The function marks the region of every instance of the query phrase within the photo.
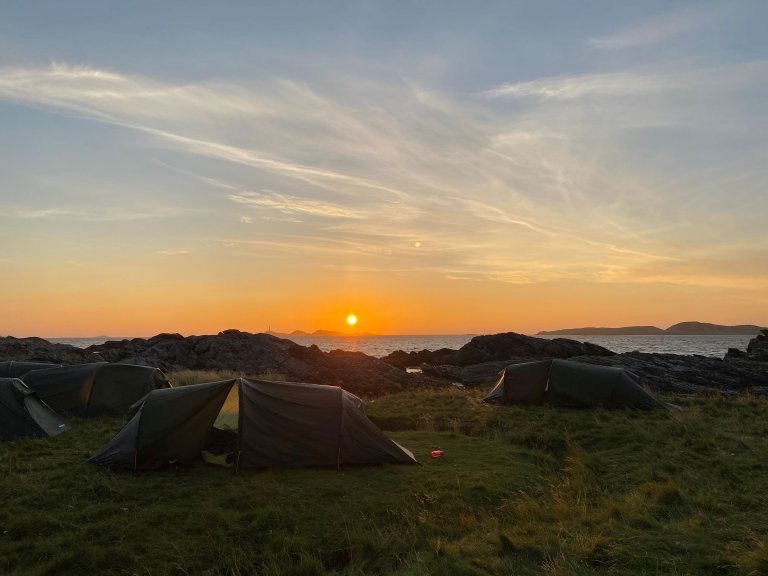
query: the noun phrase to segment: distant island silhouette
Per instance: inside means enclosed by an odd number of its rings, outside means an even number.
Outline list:
[[[318,329],[311,333],[301,330],[295,330],[289,333],[284,333],[267,330],[266,333],[278,336],[332,336],[337,337],[360,336],[377,336],[377,334],[366,332],[354,332],[352,333],[337,331]]]
[[[756,325],[741,325],[729,326],[691,321],[674,324],[665,330],[654,326],[632,326],[609,328],[611,327],[588,327],[564,329],[549,331],[539,331],[537,335],[756,335],[760,333],[761,327]]]

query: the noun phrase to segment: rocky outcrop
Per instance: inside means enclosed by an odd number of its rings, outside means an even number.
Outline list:
[[[459,350],[441,349],[437,351],[406,352],[396,351],[382,358],[382,360],[400,368],[427,364],[431,366],[447,365],[465,367],[482,363],[498,361],[510,361],[514,359],[568,358],[581,355],[608,356],[616,353],[597,345],[563,338],[549,339],[539,338],[511,332],[492,335],[476,336]]]
[[[462,385],[470,387],[492,385],[498,377],[501,371],[507,366],[513,363],[532,361],[532,359],[518,358],[514,358],[509,360],[488,362],[462,367],[447,364],[435,365],[431,365],[425,363],[420,366],[422,373],[439,378],[443,378]]]
[[[549,339],[538,338],[510,332],[493,335],[477,336],[451,356],[447,363],[462,367],[487,362],[508,360],[514,358],[526,358],[530,359],[545,358],[557,358],[564,359],[582,355],[601,356],[610,356],[616,353],[597,345],[563,338]]]
[[[104,362],[103,358],[94,352],[66,344],[52,343],[44,339],[35,337],[19,338],[8,336],[0,338],[0,360],[37,362],[59,364],[75,364],[95,362]]]
[[[185,369],[230,370],[253,376],[340,386],[354,393],[371,396],[409,389],[446,385],[446,383],[422,374],[411,374],[363,353],[336,351],[325,353],[315,345],[306,347],[270,334],[253,334],[236,330],[228,330],[215,335],[183,337],[179,334],[160,334],[148,339],[113,341],[89,347],[89,351],[98,353],[106,360],[112,362],[126,362],[158,367],[168,371]]]
[[[750,342],[748,349],[737,356],[730,353],[725,359],[667,354],[631,353],[617,354],[597,345],[559,338],[551,340],[510,333],[476,337],[460,349],[416,352],[397,352],[385,357],[386,362],[358,352],[334,351],[326,354],[316,346],[306,347],[269,334],[252,334],[235,330],[229,330],[215,335],[185,337],[179,334],[160,334],[151,338],[113,341],[83,349],[63,344],[54,344],[39,338],[0,338],[0,359],[68,364],[99,361],[132,363],[158,367],[168,371],[184,369],[229,370],[252,376],[341,386],[354,393],[370,396],[420,388],[446,386],[455,383],[471,386],[491,385],[507,364],[547,358],[568,358],[575,361],[626,368],[638,374],[646,385],[654,391],[678,393],[737,393],[743,391],[768,395],[768,330]],[[404,368],[421,365],[422,374],[407,373]]]
[[[739,359],[721,359],[709,357],[651,353],[631,352],[610,357],[578,357],[571,360],[595,364],[614,366],[627,369],[639,375],[646,386],[656,391],[688,394],[695,393],[716,393],[733,394],[743,392],[750,392],[762,395],[768,392],[768,365]]]
[[[768,329],[762,329],[761,334],[749,341],[746,352],[735,348],[730,348],[727,353],[726,357],[731,358],[742,359],[763,362],[768,362]]]
[[[571,356],[572,361],[624,368],[637,374],[643,383],[654,391],[683,394],[736,394],[742,392],[749,392],[760,395],[768,395],[768,365],[748,360],[726,358],[722,359],[700,356],[632,352],[607,356]],[[510,361],[494,361],[463,367],[452,365],[422,365],[422,373],[470,386],[489,386],[495,382],[501,370],[511,363],[530,362],[533,358],[515,358]]]
[[[426,350],[407,352],[400,350],[393,352],[388,355],[381,358],[381,360],[393,366],[404,369],[411,367],[417,367],[425,363],[433,365],[447,364],[450,360],[451,356],[457,352],[455,349],[443,348],[435,351]]]
[[[512,333],[476,337],[458,351],[451,353],[443,350],[430,356],[426,351],[412,354],[411,359],[422,359],[421,368],[424,374],[469,386],[483,386],[493,384],[503,368],[510,364],[550,358],[567,358],[573,361],[625,368],[640,376],[644,384],[655,391],[675,393],[716,393],[733,394],[745,391],[768,396],[768,355],[768,330],[764,330],[762,335],[752,340],[747,351],[735,358],[731,353],[724,359],[696,356],[634,352],[617,354],[599,346],[567,339],[548,340]],[[388,357],[408,359],[408,356],[393,356]]]

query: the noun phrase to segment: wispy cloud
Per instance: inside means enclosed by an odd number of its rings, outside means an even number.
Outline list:
[[[157,252],[158,254],[166,256],[174,256],[190,254],[190,250],[184,249],[166,249]]]
[[[167,218],[177,216],[186,211],[174,208],[159,208],[152,212],[136,211],[114,208],[95,209],[88,207],[74,207],[70,208],[21,208],[5,212],[16,217],[24,220],[65,219],[93,222],[126,222]]]
[[[45,208],[43,209],[27,209],[18,210],[14,213],[16,217],[24,219],[42,219],[61,216],[66,216],[77,215],[77,212],[69,209],[57,208]]]
[[[50,72],[51,76],[69,79],[97,79],[118,82],[125,82],[126,78],[118,74],[109,71],[97,69],[83,65],[73,66],[63,62],[51,61]]]
[[[72,112],[133,131],[153,151],[170,149],[181,167],[156,160],[209,191],[206,199],[231,221],[252,224],[258,217],[260,226],[238,227],[238,238],[220,238],[215,245],[280,253],[285,258],[321,254],[328,259],[316,264],[374,270],[423,270],[449,278],[525,283],[571,278],[604,282],[673,277],[668,263],[687,257],[669,246],[682,227],[676,213],[696,213],[679,198],[691,196],[678,181],[672,186],[650,174],[643,156],[633,155],[628,130],[678,126],[729,133],[740,123],[726,118],[714,95],[742,90],[767,68],[764,62],[749,66],[704,70],[650,70],[542,78],[498,86],[475,98],[456,99],[411,85],[357,84],[341,85],[339,93],[322,93],[300,83],[276,79],[256,87],[206,84],[172,86],[146,78],[62,65],[32,69],[0,69],[0,99]],[[9,213],[26,220],[53,218],[117,220],[148,219],[158,215],[147,210],[102,210],[65,207],[15,207]],[[170,248],[157,253],[170,256],[190,251]],[[293,223],[302,223],[300,233],[284,233]],[[717,245],[715,237],[704,237],[702,244]],[[691,112],[690,102],[705,102]],[[750,114],[747,107],[731,114]],[[660,151],[671,148],[662,140]]]
[[[597,49],[613,50],[658,44],[676,37],[702,28],[708,25],[714,20],[715,16],[711,9],[694,8],[686,10],[662,14],[640,20],[607,36],[589,38],[589,44]]]
[[[506,83],[484,92],[484,96],[490,99],[508,97],[537,97],[551,99],[574,99],[586,96],[614,96],[638,95],[662,91],[671,87],[675,76],[671,74],[659,74],[624,72],[552,77],[516,83]]]
[[[332,203],[315,200],[304,199],[274,192],[244,192],[229,195],[229,199],[235,202],[258,208],[272,209],[285,214],[305,214],[333,218],[365,218],[367,214],[359,210],[353,210]]]

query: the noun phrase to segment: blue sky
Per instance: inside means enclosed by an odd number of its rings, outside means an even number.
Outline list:
[[[2,206],[0,262],[15,280],[3,289],[4,332],[16,334],[143,334],[163,330],[199,332],[236,326],[245,329],[316,329],[357,310],[363,330],[397,332],[528,331],[581,324],[666,324],[688,319],[732,323],[768,323],[767,144],[768,61],[763,26],[768,19],[768,3],[746,2],[297,2],[265,3],[237,2],[4,2],[0,27],[0,199]],[[66,313],[53,304],[59,298],[70,303]]]

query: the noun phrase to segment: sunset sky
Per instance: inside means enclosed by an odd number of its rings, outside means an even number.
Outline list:
[[[235,328],[248,331],[345,330],[349,313],[358,316],[357,331],[398,334],[527,332],[568,327],[649,324],[665,327],[679,321],[768,324],[768,2],[596,2],[399,2],[64,2],[5,1],[0,11],[0,335],[29,336],[149,335],[165,331],[200,334]]]

